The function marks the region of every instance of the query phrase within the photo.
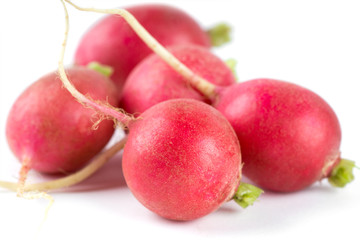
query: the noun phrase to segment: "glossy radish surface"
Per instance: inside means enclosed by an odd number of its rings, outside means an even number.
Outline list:
[[[134,19],[124,10],[117,11],[115,10],[87,9],[76,6],[79,10],[114,14],[121,15],[132,27],[146,44],[172,68],[181,75],[189,84],[211,100],[213,105],[217,108],[230,120],[240,118],[248,119],[254,125],[260,124],[260,130],[254,131],[255,136],[250,136],[260,140],[252,145],[244,146],[242,151],[263,153],[260,160],[253,158],[261,165],[270,164],[275,173],[280,169],[281,176],[277,176],[265,183],[261,179],[253,179],[259,183],[264,183],[263,187],[277,191],[295,191],[304,188],[317,180],[327,177],[332,186],[343,187],[354,179],[352,172],[355,162],[339,158],[339,149],[340,135],[340,128],[336,116],[326,102],[320,98],[314,93],[307,90],[308,94],[300,95],[303,88],[289,83],[288,89],[280,84],[274,86],[275,96],[282,100],[276,101],[264,101],[265,106],[259,105],[265,114],[270,114],[270,120],[266,119],[266,115],[260,115],[260,123],[252,122],[251,115],[246,117],[246,110],[228,111],[227,108],[250,109],[254,106],[245,104],[246,95],[242,98],[241,91],[242,83],[223,87],[211,83],[203,77],[195,73],[167,50]],[[309,141],[304,146],[300,140],[297,146],[296,137],[292,139],[294,132],[283,133],[287,130],[293,130],[289,127],[284,129],[278,127],[282,121],[296,125],[296,109],[297,103],[295,97],[300,96],[299,100],[308,100],[308,106],[298,105],[308,109],[312,103],[313,111],[309,111],[309,118],[315,125],[323,121],[322,116],[327,114],[330,118],[328,124],[317,129],[313,128],[315,136],[319,138],[316,143],[320,152],[317,157],[306,159],[301,159],[302,155],[309,157],[313,156],[299,153],[315,149]],[[241,132],[243,121],[236,120],[231,122],[241,142]],[[266,150],[256,148],[262,143],[275,152],[266,152]],[[255,174],[249,173],[250,177],[257,176],[261,178],[263,170],[259,166],[259,172]],[[281,141],[277,139],[286,140],[289,144],[280,143],[279,148],[270,145]],[[327,142],[320,137],[329,133],[330,138]],[[300,172],[301,177],[293,175],[296,171]],[[298,134],[299,139],[307,134]],[[267,79],[263,83],[271,82],[275,81]],[[288,98],[280,96],[286,92]],[[282,182],[287,180],[286,176],[291,176],[288,182]],[[290,153],[290,157],[285,157],[286,153]],[[294,164],[298,161],[305,164]],[[282,114],[289,117],[289,119],[284,118]],[[263,98],[267,98],[266,91]],[[304,115],[304,122],[308,116]],[[264,178],[269,177],[264,174]],[[282,170],[290,172],[281,172]]]
[[[120,106],[130,113],[140,113],[157,103],[167,100],[177,98],[189,98],[204,101],[210,101],[203,94],[193,87],[179,74],[171,68],[168,64],[155,54],[151,54],[136,66],[127,79],[122,92],[121,97]],[[168,48],[172,54],[195,73],[205,78],[210,82],[219,86],[225,86],[234,84],[236,80],[232,72],[225,63],[206,48],[195,45],[181,45]]]
[[[9,114],[6,129],[6,134],[9,145],[16,157],[31,168],[41,172],[54,173],[74,171],[79,169],[105,146],[114,132],[114,123],[110,120],[103,120],[95,131],[93,127],[98,118],[93,110],[85,108],[64,89],[57,73],[53,72],[41,78],[26,89],[19,97],[14,104]],[[68,76],[79,90],[85,94],[89,95],[92,99],[97,100],[107,101],[111,104],[116,105],[116,92],[114,84],[106,77],[96,71],[83,67],[76,67],[67,69]]]
[[[313,92],[297,85],[287,82],[269,79],[258,79],[238,84],[219,92],[219,101],[214,105],[229,120],[237,134],[242,147],[242,153],[244,164],[244,174],[260,186],[271,190],[284,192],[300,190],[328,176],[333,168],[340,160],[340,150],[341,132],[339,122],[333,110],[323,99]]]
[[[81,94],[70,82],[60,62],[59,73],[65,87],[82,103],[115,119],[130,129],[123,156],[123,171],[127,185],[139,201],[146,207],[155,213],[165,218],[176,220],[192,220],[208,214],[216,210],[226,201],[233,199],[242,207],[246,207],[254,202],[257,197],[261,194],[262,190],[248,184],[240,183],[241,177],[241,155],[239,142],[231,125],[221,113],[207,104],[191,99],[173,99],[155,105],[144,112],[138,118],[134,118],[123,111],[119,111],[109,105],[105,105],[100,102],[95,102]]]
[[[123,171],[127,184],[132,192],[143,205],[152,211],[163,217],[176,220],[189,220],[201,217],[219,208],[221,204],[233,197],[239,184],[241,173],[241,157],[239,143],[231,126],[225,118],[216,110],[208,105],[194,100],[176,99],[157,104],[143,113],[140,118],[129,126],[130,132],[123,156]]]
[[[121,89],[130,71],[144,58],[152,52],[142,41],[131,28],[124,19],[118,16],[111,15],[104,18],[93,26],[83,37],[78,46],[75,56],[75,64],[82,65],[86,65],[93,61],[113,67],[114,73],[111,77],[119,88]],[[206,32],[199,25],[195,20],[182,10],[170,6],[157,4],[142,4],[144,5],[133,6],[126,9],[135,16],[135,17],[149,32],[155,36],[158,41],[167,46],[192,43],[206,47],[210,47],[210,39]]]
[[[86,106],[111,118],[129,129],[128,141],[124,148],[123,161],[123,172],[128,186],[141,203],[150,210],[163,217],[176,220],[192,220],[203,216],[216,210],[226,201],[232,199],[244,208],[253,203],[263,191],[249,184],[241,183],[241,156],[239,142],[231,125],[221,113],[207,104],[191,99],[175,99],[162,102],[153,106],[136,118],[110,105],[95,101],[79,92],[69,79],[63,65],[63,58],[66,45],[67,35],[66,33],[59,63],[59,74],[62,82],[71,95]]]

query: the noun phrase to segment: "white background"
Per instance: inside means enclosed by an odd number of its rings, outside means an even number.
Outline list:
[[[52,193],[55,202],[42,228],[38,231],[48,201],[17,199],[16,194],[0,189],[0,239],[61,239],[141,239],[154,237],[160,239],[310,239],[353,239],[359,235],[360,197],[360,178],[352,183],[344,189],[333,189],[325,180],[301,192],[286,194],[265,193],[255,205],[245,210],[240,209],[234,202],[226,203],[217,211],[201,219],[189,222],[176,222],[163,219],[150,212],[138,203],[127,188],[121,173],[121,157],[117,156],[100,171],[80,185],[65,190]],[[299,84],[316,92],[330,104],[338,115],[342,128],[343,136],[341,149],[343,157],[355,160],[360,165],[359,143],[360,125],[360,1],[322,1],[314,0],[290,1],[268,0],[238,1],[201,1],[157,1],[170,3],[185,10],[193,16],[206,28],[224,20],[233,26],[233,42],[215,51],[223,59],[234,58],[238,61],[237,72],[241,81],[262,77],[285,80]],[[64,30],[64,14],[60,1],[38,0],[24,1],[2,1],[0,8],[1,25],[0,64],[0,180],[16,181],[20,165],[8,149],[5,137],[5,127],[6,117],[17,96],[29,85],[43,75],[56,69]],[[78,12],[70,7],[70,33],[65,63],[70,65],[77,44],[81,36],[91,24],[103,15],[99,14]],[[113,8],[143,1],[120,1],[73,0],[83,7]],[[28,182],[43,181],[49,178],[32,171]],[[355,170],[355,177],[359,178],[359,170]]]

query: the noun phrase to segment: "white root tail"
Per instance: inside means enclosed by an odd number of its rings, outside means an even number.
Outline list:
[[[80,7],[68,0],[63,0],[65,1],[77,9],[81,11],[93,12],[119,15],[124,18],[124,19],[149,48],[151,49],[166,62],[177,72],[181,75],[194,87],[199,90],[207,97],[211,99],[216,96],[215,90],[215,86],[205,79],[196,74],[181,62],[164,47],[143,27],[131,13],[124,9],[106,9],[84,8]]]
[[[112,157],[123,148],[128,138],[125,138],[120,141],[108,149],[99,154],[95,159],[82,169],[72,174],[62,178],[51,181],[39,183],[24,185],[23,188],[23,193],[30,192],[36,192],[54,190],[63,188],[71,186],[81,182],[86,179],[102,167]],[[18,183],[10,182],[0,181],[0,187],[2,187],[12,191],[18,191]]]
[[[99,101],[96,101],[85,95],[79,92],[70,81],[67,76],[66,73],[63,61],[64,61],[64,56],[67,43],[69,28],[69,17],[67,9],[65,4],[63,0],[61,0],[64,8],[65,16],[65,34],[60,54],[60,58],[58,64],[58,71],[62,82],[64,86],[75,98],[78,101],[86,107],[89,107],[93,109],[101,115],[109,116],[116,120],[124,126],[128,126],[130,122],[134,121],[134,117],[130,115],[125,113],[119,109],[116,108],[107,103],[103,103]]]

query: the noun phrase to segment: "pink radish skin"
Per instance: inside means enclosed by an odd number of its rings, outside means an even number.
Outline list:
[[[138,120],[129,125],[130,132],[123,156],[123,171],[128,186],[137,199],[147,208],[165,218],[177,220],[190,220],[198,218],[216,210],[223,203],[233,197],[240,182],[241,162],[241,156],[239,144],[233,129],[226,119],[215,109],[203,103],[194,100],[176,99],[157,104],[143,113]]]
[[[126,22],[124,19],[118,16],[110,15],[101,20],[88,31],[83,37],[78,46],[75,56],[75,64],[82,65],[86,65],[93,61],[113,67],[115,73],[110,77],[114,80],[120,91],[131,70],[144,58],[152,52],[136,34]],[[163,45],[167,46],[192,43],[206,47],[210,47],[210,39],[206,32],[187,14],[181,10],[170,6],[162,5],[147,4],[127,8],[145,28],[159,40]]]
[[[205,96],[195,89],[180,75],[176,72],[165,62],[161,58],[155,54],[151,54],[136,66],[129,76],[124,86],[120,103],[121,107],[130,113],[140,113],[152,106],[160,102],[171,99],[180,98],[189,98],[204,101],[208,100]],[[210,82],[219,86],[225,86],[233,84],[237,81],[232,72],[223,61],[213,54],[207,49],[203,47],[194,45],[183,45],[179,46],[170,47],[169,50],[172,54],[195,73],[205,78]]]
[[[129,128],[128,142],[124,148],[123,163],[123,170],[125,178],[131,190],[144,205],[156,213],[166,218],[180,220],[189,220],[198,218],[216,210],[226,200],[234,199],[239,205],[246,207],[250,204],[261,194],[262,190],[244,183],[239,184],[241,176],[241,158],[239,142],[229,122],[216,110],[204,103],[189,99],[179,99],[169,100],[158,104],[148,109],[136,119],[131,116],[108,105],[93,101],[79,92],[68,78],[64,68],[63,61],[66,46],[69,27],[66,5],[62,1],[66,16],[66,30],[59,63],[59,74],[65,88],[79,101],[95,110],[115,119]],[[126,10],[116,10],[117,13],[121,12],[126,19],[132,19],[131,23],[136,25],[137,23]],[[67,0],[65,1],[77,8],[81,9]]]
[[[219,94],[219,99],[215,106],[231,123],[241,143],[244,166],[244,174],[261,187],[275,191],[287,192],[300,190],[328,176],[333,167],[340,161],[340,150],[341,133],[339,121],[330,106],[321,98],[313,92],[297,85],[281,81],[266,79],[258,79],[244,82],[222,90]]]
[[[279,88],[274,96],[263,94],[264,101],[259,101],[265,105],[257,106],[255,101],[253,105],[262,110],[259,122],[252,123],[259,128],[251,135],[247,129],[249,139],[259,139],[259,143],[254,142],[244,146],[242,151],[251,153],[259,151],[254,161],[261,165],[270,167],[269,174],[260,179],[264,169],[256,173],[249,173],[253,180],[274,191],[296,191],[308,186],[315,181],[327,177],[332,186],[343,187],[354,179],[352,170],[355,166],[355,162],[340,158],[339,150],[340,136],[340,129],[338,121],[331,108],[322,100],[315,100],[314,93],[300,94],[302,87],[283,87],[287,84],[273,84],[274,90]],[[64,0],[80,10],[121,15],[137,33],[146,44],[175,70],[185,78],[189,84],[209,98],[216,107],[230,120],[235,119],[232,124],[241,142],[242,134],[242,125],[249,121],[247,126],[252,127],[251,111],[247,117],[245,109],[251,110],[253,106],[245,104],[250,102],[238,92],[242,85],[237,84],[226,87],[216,86],[195,73],[175,57],[155,39],[125,10],[108,9],[104,10],[84,8],[72,4],[69,0]],[[304,125],[305,134],[297,125],[300,118],[295,118],[298,105],[305,108],[314,108],[300,122],[300,126]],[[325,126],[309,128],[306,124],[316,124],[321,123],[323,114],[330,116],[329,125]],[[299,101],[309,100],[307,107],[301,106],[302,102],[296,102],[296,97],[287,94],[288,99],[280,96],[288,91],[300,96]],[[291,126],[283,129],[276,119]],[[311,140],[312,134],[315,138],[317,149],[313,147]],[[293,173],[299,173],[301,180],[294,174],[278,171],[279,169]],[[314,156],[318,153],[309,153],[314,149],[320,151],[319,156]],[[239,108],[240,110],[232,112],[226,110]],[[300,145],[296,145],[296,137],[298,136]],[[330,136],[331,139],[327,141],[323,136]],[[280,143],[280,139],[284,140],[289,144]],[[271,100],[277,98],[278,93],[280,101]],[[272,171],[281,175],[271,175]],[[268,81],[273,82],[274,80],[264,80],[264,84]],[[301,141],[307,134],[308,139]],[[244,120],[239,122],[237,116]],[[262,149],[256,148],[262,144]],[[309,134],[308,129],[314,130]],[[291,131],[292,127],[298,131]],[[276,142],[279,147],[273,146]],[[287,86],[293,86],[289,82]],[[265,118],[270,115],[270,119]],[[285,130],[290,130],[287,134]],[[306,152],[310,154],[300,154]]]
[[[85,108],[71,96],[67,90],[63,88],[57,72],[53,72],[41,78],[25,90],[19,97],[14,104],[7,119],[6,134],[9,145],[16,157],[21,161],[28,161],[28,167],[44,173],[50,173],[69,172],[77,170],[82,167],[86,163],[106,145],[114,131],[114,121],[104,120],[98,125],[98,130],[93,130],[94,121],[98,120],[92,109]],[[116,105],[116,89],[114,85],[108,78],[97,72],[83,67],[75,67],[67,70],[68,76],[76,86],[82,93],[87,94],[93,99],[98,100],[107,101],[111,104]]]

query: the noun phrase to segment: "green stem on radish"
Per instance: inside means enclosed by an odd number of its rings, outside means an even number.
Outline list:
[[[264,192],[263,190],[253,185],[245,183],[240,183],[240,184],[233,198],[234,201],[242,207],[245,208],[253,204],[258,197]]]
[[[87,68],[94,70],[102,74],[107,77],[110,77],[113,73],[113,68],[109,66],[98,63],[100,62],[92,61],[94,62],[90,62],[87,66]]]
[[[144,43],[158,55],[166,62],[177,72],[181,75],[196,89],[200,91],[207,97],[210,99],[216,98],[216,86],[210,83],[206,80],[196,74],[183,64],[164,47],[142,26],[131,13],[124,9],[106,9],[84,8],[78,6],[68,0],[61,0],[65,1],[77,9],[81,11],[93,12],[109,14],[114,14],[119,15],[124,18],[124,19],[144,42]],[[82,102],[87,103],[87,100],[82,97],[78,96],[77,98]],[[67,10],[66,12],[68,22]]]
[[[225,63],[231,70],[236,80],[238,81],[238,77],[236,73],[236,69],[237,61],[234,59],[229,59],[225,61]]]
[[[212,46],[218,47],[221,46],[226,43],[231,41],[230,32],[231,34],[231,28],[228,24],[224,23],[220,23],[208,30],[207,29],[207,34],[209,35],[211,42]]]
[[[346,186],[349,183],[354,180],[353,169],[355,167],[355,162],[350,160],[345,159],[341,159],[339,163],[335,166],[331,172],[329,177],[328,178],[329,183],[333,186],[342,188]]]
[[[113,146],[99,154],[92,162],[82,169],[72,174],[62,178],[51,181],[39,183],[24,185],[23,192],[39,191],[46,191],[58,189],[68,187],[76,184],[86,179],[94,173],[99,169],[112,157],[123,148],[125,144],[127,139],[126,138],[113,145]],[[12,191],[17,191],[19,185],[18,183],[10,182],[0,181],[0,187],[2,187]]]

